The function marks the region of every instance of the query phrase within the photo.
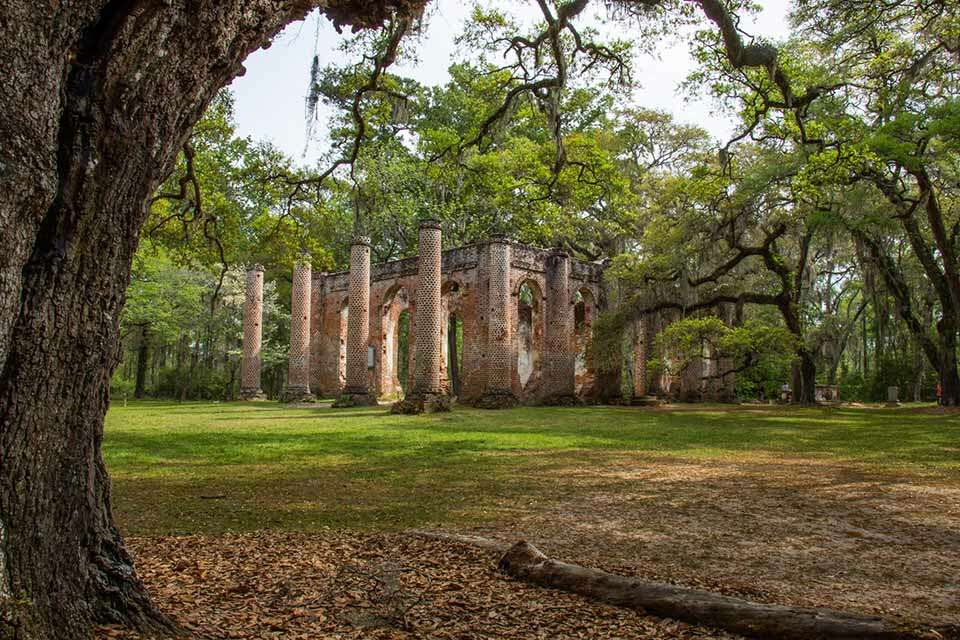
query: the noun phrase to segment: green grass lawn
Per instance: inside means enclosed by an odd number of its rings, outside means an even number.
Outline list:
[[[202,403],[139,402],[112,408],[106,419],[105,456],[114,481],[115,511],[128,534],[214,533],[263,529],[312,529],[324,526],[382,530],[443,524],[458,525],[496,521],[507,505],[551,500],[564,494],[563,468],[584,468],[623,458],[768,460],[772,457],[813,458],[885,473],[960,478],[960,414],[917,413],[909,409],[739,409],[704,406],[682,411],[654,411],[629,408],[521,408],[497,413],[458,407],[453,413],[424,416],[392,416],[383,408],[334,409],[285,407],[274,403]]]

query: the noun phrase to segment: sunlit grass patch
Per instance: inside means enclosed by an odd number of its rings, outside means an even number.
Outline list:
[[[960,417],[895,410],[818,409],[702,407],[671,411],[620,407],[548,408],[525,407],[496,413],[461,407],[449,414],[397,417],[378,407],[343,410],[287,407],[273,403],[176,403],[145,402],[112,408],[107,418],[105,456],[114,479],[118,515],[126,528],[137,533],[171,533],[241,531],[268,528],[297,529],[337,526],[382,530],[447,523],[460,524],[495,519],[513,500],[550,500],[576,489],[564,485],[564,470],[602,469],[616,459],[760,460],[802,458],[879,470],[960,477]]]

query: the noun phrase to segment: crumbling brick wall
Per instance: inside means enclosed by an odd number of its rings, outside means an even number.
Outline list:
[[[572,388],[584,396],[595,393],[592,373],[585,369],[586,359],[582,357],[585,339],[572,325],[567,332],[553,331],[566,337],[567,351],[560,359],[571,377],[568,385],[560,379],[551,389],[538,382],[543,380],[543,339],[547,325],[547,271],[551,252],[505,240],[464,246],[441,252],[441,347],[440,372],[442,388],[449,389],[450,383],[448,336],[449,318],[453,313],[462,324],[461,364],[459,373],[461,401],[470,402],[483,396],[495,381],[498,362],[504,369],[509,390],[519,402],[538,403],[558,389]],[[369,346],[374,348],[372,362],[368,360],[368,383],[370,392],[380,397],[397,395],[398,358],[408,357],[407,371],[413,376],[417,336],[415,329],[418,271],[418,258],[407,258],[370,267]],[[343,307],[349,308],[349,273],[314,274],[311,349],[311,386],[316,396],[333,397],[343,390]],[[589,299],[591,319],[596,315],[602,272],[600,265],[569,260],[569,267],[562,269],[567,286],[555,285],[553,289],[564,293],[552,302],[573,325],[577,291]],[[534,348],[538,349],[532,381],[522,386],[518,373],[520,354],[516,338],[520,309],[519,292],[525,282],[538,293],[538,312],[533,314]],[[506,270],[507,289],[491,291],[491,249],[494,256],[509,254]],[[407,354],[398,353],[397,321],[402,312],[411,314]],[[505,337],[507,350],[501,361],[494,362],[490,336],[494,326],[499,337]],[[577,374],[572,366],[580,352],[582,369]],[[505,326],[501,327],[496,317],[502,316]]]
[[[617,291],[604,282],[602,265],[574,260],[562,252],[523,245],[501,237],[440,252],[440,276],[428,278],[433,293],[427,298],[435,308],[436,283],[440,283],[439,321],[432,313],[430,349],[431,388],[436,384],[431,369],[438,369],[440,391],[451,392],[452,366],[457,366],[460,401],[481,402],[492,395],[500,399],[483,406],[506,406],[516,402],[534,404],[575,397],[588,401],[621,401],[622,380],[619,369],[599,375],[593,365],[590,348],[594,320]],[[309,367],[301,367],[298,358],[291,358],[294,386],[306,386],[302,373],[309,370],[309,390],[319,397],[335,397],[350,389],[364,389],[373,398],[392,398],[415,388],[419,259],[415,257],[369,266],[369,247],[361,237],[351,252],[359,277],[351,280],[351,272],[313,274],[310,283],[301,282],[298,291],[310,292],[309,321],[297,325],[309,327]],[[646,369],[649,358],[670,359],[670,354],[656,353],[654,337],[680,315],[672,310],[644,318],[634,329],[633,344],[625,363],[634,380],[626,393],[687,401],[732,400],[735,396],[735,375],[718,377],[716,372],[730,370],[732,362],[707,353],[679,375]],[[244,343],[244,386],[256,387],[257,312],[263,272],[249,273]],[[366,310],[367,323],[351,323],[369,338],[348,354],[351,288],[362,293],[360,303]],[[459,323],[463,331],[458,358],[452,358],[450,329]],[[439,229],[427,230],[432,243],[432,273],[436,273],[436,249],[440,244]],[[730,325],[736,322],[733,305],[721,305],[716,312]],[[353,385],[348,384],[348,358],[353,364]],[[401,335],[401,317],[407,317],[407,335]],[[294,355],[304,353],[303,341],[298,339]],[[310,271],[302,264],[296,275],[301,279]],[[405,381],[400,379],[401,368],[407,372]]]

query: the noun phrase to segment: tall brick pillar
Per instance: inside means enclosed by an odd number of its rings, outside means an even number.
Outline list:
[[[442,291],[442,266],[441,262],[442,236],[440,223],[435,220],[426,220],[421,222],[419,230],[419,246],[416,297],[413,332],[415,337],[412,393],[392,407],[392,411],[399,413],[416,413],[450,410],[450,398],[445,394],[441,383],[443,348],[442,340],[443,322]]]
[[[334,406],[375,405],[376,399],[369,389],[368,360],[370,295],[370,241],[368,237],[358,236],[351,248],[348,301],[349,307],[347,327],[346,360],[346,377],[344,392]]]
[[[419,233],[419,250],[414,329],[416,335],[414,358],[414,377],[413,390],[414,394],[441,394],[442,325],[441,266],[441,230],[439,222],[432,220],[421,222]]]
[[[488,306],[486,310],[488,326],[486,356],[486,389],[476,405],[483,408],[503,408],[514,406],[517,400],[512,391],[513,352],[512,348],[513,330],[511,323],[511,292],[510,287],[511,245],[505,236],[495,236],[487,246],[486,267],[489,285],[487,300]]]
[[[544,382],[543,401],[547,404],[572,404],[576,402],[575,391],[575,358],[573,336],[573,307],[570,292],[570,258],[566,252],[558,249],[551,252],[546,260],[546,320],[543,361]]]
[[[264,271],[262,266],[256,264],[246,272],[245,300],[243,322],[243,353],[241,365],[241,398],[247,400],[266,399],[261,387],[261,359]]]
[[[309,388],[310,366],[310,346],[312,269],[308,258],[304,257],[294,267],[291,296],[291,322],[288,376],[287,387],[283,397],[286,402],[301,402],[314,400]]]

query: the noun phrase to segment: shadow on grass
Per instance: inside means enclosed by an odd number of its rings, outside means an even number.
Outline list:
[[[214,464],[242,459],[252,464],[332,456],[367,460],[392,459],[410,449],[434,462],[454,452],[474,453],[491,450],[527,450],[618,449],[700,457],[758,453],[800,456],[832,456],[849,461],[880,464],[960,467],[960,417],[873,411],[811,409],[763,414],[756,412],[682,412],[640,411],[627,408],[522,408],[504,412],[486,412],[469,409],[430,416],[394,416],[377,407],[359,410],[311,409],[218,410],[221,405],[199,405],[182,420],[173,420],[165,410],[155,415],[126,415],[123,425],[108,421],[106,451],[108,460],[153,463],[199,458]],[[430,443],[433,454],[420,450]]]
[[[135,532],[225,531],[264,528],[313,528],[320,525],[371,528],[419,526],[448,519],[469,520],[504,498],[535,490],[536,500],[564,492],[563,478],[542,476],[552,469],[606,464],[613,455],[690,459],[750,459],[777,456],[825,459],[842,464],[960,476],[960,417],[857,410],[693,411],[674,412],[602,407],[578,408],[520,408],[499,413],[462,408],[453,413],[424,416],[392,416],[383,408],[346,409],[293,408],[272,404],[180,404],[146,403],[112,410],[106,423],[105,454],[114,482],[120,519]],[[226,495],[221,499],[203,499],[202,495]]]

